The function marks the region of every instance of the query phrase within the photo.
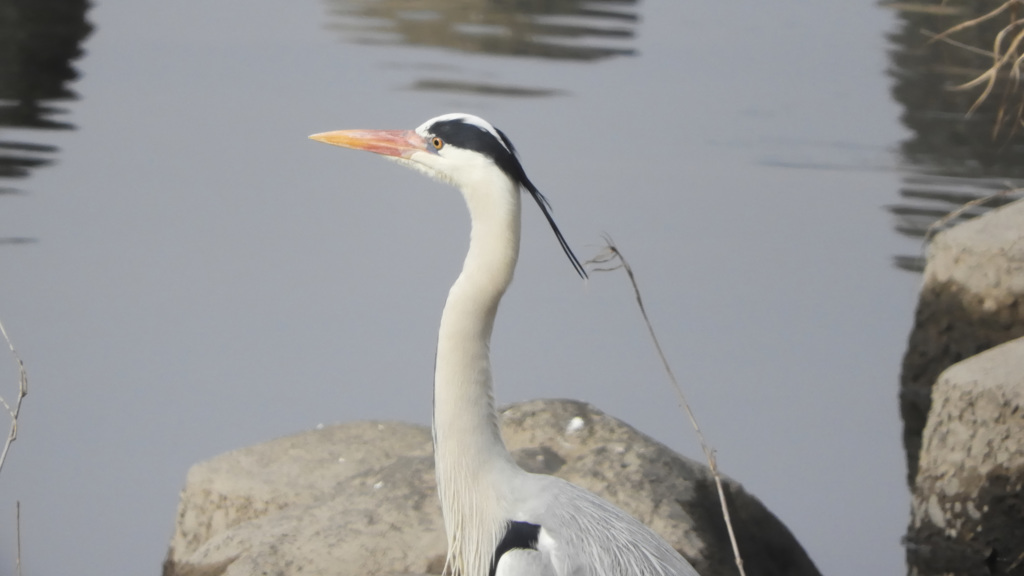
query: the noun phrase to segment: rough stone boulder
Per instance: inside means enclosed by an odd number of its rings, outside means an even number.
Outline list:
[[[439,574],[443,568],[446,545],[436,492],[429,428],[402,424],[359,422],[313,431],[224,454],[191,468],[181,497],[175,534],[165,564],[165,576],[315,574],[320,575]],[[506,409],[501,416],[503,435],[520,465],[530,471],[561,476],[604,496],[660,533],[706,576],[736,572],[713,480],[705,466],[680,456],[625,424],[584,403],[564,399],[522,403]],[[788,529],[738,483],[724,479],[747,575],[818,575],[818,571]]]
[[[1024,335],[1024,201],[1018,201],[938,234],[931,244],[914,322],[901,372],[900,399],[908,466],[908,482],[912,484],[916,476],[922,434],[931,404],[932,387],[941,372],[953,364],[1002,343]]]
[[[920,462],[912,503],[912,519],[907,539],[908,559],[913,575],[952,574],[1024,574],[1024,338],[1018,338],[952,366],[941,375],[934,388],[932,407],[924,433]]]
[[[432,457],[431,434],[425,427],[398,423],[358,422],[312,431],[233,451],[193,466],[189,471],[178,509],[178,516],[171,546],[173,558],[189,555],[216,536],[231,528],[293,508],[306,509],[331,500],[351,482],[356,480],[369,470],[377,470],[393,463],[401,457]]]

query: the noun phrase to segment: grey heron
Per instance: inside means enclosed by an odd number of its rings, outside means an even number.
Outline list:
[[[471,216],[470,245],[460,274],[450,290],[441,318],[435,359],[433,432],[437,481],[448,542],[447,566],[458,576],[697,576],[691,565],[663,539],[634,518],[585,489],[555,477],[528,473],[518,466],[503,443],[494,406],[489,346],[498,305],[513,276],[520,247],[520,188],[529,192],[539,205],[571,263],[582,278],[587,275],[552,218],[546,199],[527,177],[508,137],[488,122],[472,115],[457,113],[432,118],[414,130],[343,130],[312,135],[312,139],[339,146],[374,152],[455,186],[462,192]]]

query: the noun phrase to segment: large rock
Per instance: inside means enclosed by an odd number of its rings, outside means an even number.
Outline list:
[[[908,467],[908,481],[912,484],[916,476],[922,433],[931,403],[932,387],[940,373],[952,364],[1002,343],[1024,335],[1024,201],[1018,201],[938,234],[931,244],[914,324],[901,372],[900,399]]]
[[[421,426],[396,423],[356,422],[282,438],[263,444],[233,451],[196,465],[189,470],[185,488],[179,505],[174,537],[171,543],[172,557],[187,557],[214,537],[233,527],[291,508],[309,508],[332,499],[348,481],[395,462],[400,456],[432,456],[431,431]]]
[[[985,575],[1004,574],[1024,574],[1024,337],[991,349],[953,366],[943,372],[934,388],[931,410],[926,427],[912,502],[912,519],[907,539],[908,561],[912,573],[920,576],[952,573]]]
[[[175,535],[165,565],[165,575],[317,574],[321,576],[383,574],[439,574],[443,568],[446,543],[436,493],[429,429],[410,425],[365,422],[335,426],[228,453],[192,467],[181,499]],[[706,576],[736,572],[713,480],[705,466],[680,456],[631,427],[581,402],[551,399],[515,405],[502,412],[504,439],[522,467],[533,472],[556,474],[604,496],[659,532]],[[787,528],[737,483],[724,479],[746,572],[750,575],[818,575],[816,568]]]

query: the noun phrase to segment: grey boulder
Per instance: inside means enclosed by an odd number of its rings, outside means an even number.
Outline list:
[[[900,375],[900,400],[908,467],[908,483],[912,486],[916,476],[922,434],[932,400],[932,387],[941,372],[951,365],[1002,343],[1024,336],[1024,199],[997,209],[938,234],[931,243],[914,322]]]
[[[923,442],[912,502],[912,518],[906,541],[911,575],[952,574],[1024,574],[1024,338],[1019,338],[962,361],[943,372],[934,388],[931,411],[924,431]]]
[[[308,432],[231,452],[198,464],[190,470],[181,497],[174,536],[164,566],[165,576],[315,574],[319,575],[440,574],[444,566],[446,544],[437,496],[429,428],[404,424],[359,422]],[[566,400],[545,400],[513,405],[501,413],[502,431],[509,448],[526,470],[560,476],[608,499],[661,534],[705,576],[737,573],[712,477],[705,466],[677,454],[624,423],[584,403]],[[747,575],[819,575],[808,555],[784,525],[738,483],[726,478],[724,483]]]

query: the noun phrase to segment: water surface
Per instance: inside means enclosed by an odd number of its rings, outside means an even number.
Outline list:
[[[912,319],[918,276],[892,265],[894,256],[919,257],[921,240],[902,235],[890,210],[921,173],[908,168],[909,149],[921,132],[904,121],[910,104],[890,92],[903,82],[890,76],[899,16],[871,5],[672,3],[627,1],[519,3],[515,13],[497,3],[331,1],[218,3],[107,0],[79,8],[61,42],[66,67],[51,91],[28,96],[37,123],[0,123],[0,143],[14,168],[1,179],[0,229],[3,245],[0,312],[30,370],[32,389],[23,410],[21,434],[0,479],[0,566],[13,566],[14,501],[21,500],[23,574],[156,574],[172,531],[178,494],[189,465],[222,452],[332,422],[374,418],[428,423],[435,331],[441,307],[466,247],[468,224],[458,193],[376,158],[308,142],[306,134],[341,128],[412,128],[431,116],[455,110],[481,114],[503,129],[517,145],[529,175],[551,201],[562,230],[582,257],[598,253],[604,232],[614,237],[637,271],[654,324],[726,473],[740,480],[789,526],[825,574],[901,574],[908,503],[896,391],[900,360]],[[693,458],[701,454],[662,374],[622,274],[597,274],[584,285],[569,267],[540,214],[528,209],[517,279],[503,305],[493,343],[499,402],[554,396],[586,399]],[[20,94],[3,93],[4,111],[23,106]]]

